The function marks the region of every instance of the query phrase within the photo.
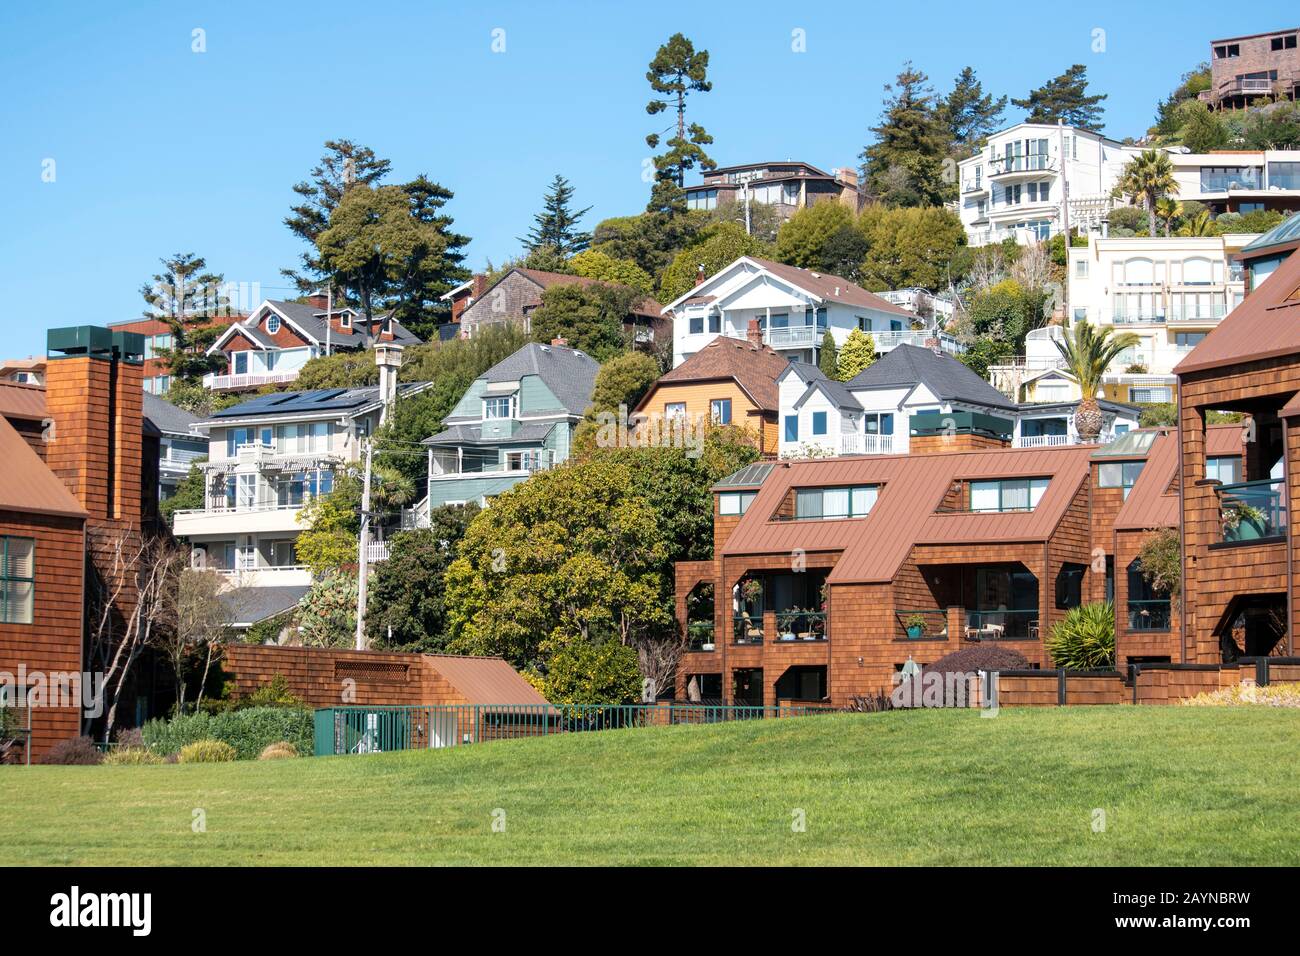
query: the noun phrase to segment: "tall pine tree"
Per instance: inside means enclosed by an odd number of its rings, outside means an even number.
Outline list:
[[[204,354],[225,328],[225,323],[214,323],[216,316],[230,316],[230,304],[224,290],[224,275],[206,271],[205,259],[192,253],[177,254],[160,261],[163,269],[140,287],[140,293],[148,306],[143,317],[158,319],[166,323],[171,333],[171,348],[157,350],[158,357],[166,363],[169,373],[174,379],[190,381],[216,369],[219,363]]]
[[[889,206],[925,206],[940,205],[956,197],[955,177],[947,170],[949,134],[926,75],[913,67],[910,61],[905,64],[895,83],[884,86],[887,96],[879,125],[872,128],[876,140],[862,152],[863,178],[869,196]]]
[[[957,151],[964,158],[973,154],[980,141],[999,128],[1008,99],[1005,95],[995,99],[991,94],[986,94],[973,69],[967,65],[955,80],[954,86],[942,106],[942,113]]]
[[[1102,127],[1103,101],[1107,98],[1106,94],[1089,95],[1085,65],[1075,63],[1064,73],[1050,80],[1043,86],[1030,92],[1025,99],[1011,99],[1013,105],[1027,111],[1026,122],[1052,124],[1060,122],[1092,131],[1100,131]]]
[[[544,210],[534,216],[535,225],[521,241],[530,252],[546,247],[554,249],[558,255],[566,259],[587,249],[591,241],[591,233],[577,229],[578,222],[592,207],[574,211],[571,205],[575,191],[566,178],[557,173],[544,199]]]
[[[681,33],[676,33],[659,48],[646,73],[646,77],[657,96],[649,101],[645,111],[653,116],[672,108],[676,114],[674,134],[666,143],[667,151],[654,157],[655,179],[648,211],[674,215],[685,211],[684,185],[687,172],[697,167],[707,171],[716,168],[716,164],[702,148],[713,143],[713,139],[700,124],[686,122],[686,101],[692,92],[706,93],[713,88],[707,77],[709,54],[707,50],[696,51],[692,42]],[[662,133],[647,134],[646,143],[652,150],[659,147]]]

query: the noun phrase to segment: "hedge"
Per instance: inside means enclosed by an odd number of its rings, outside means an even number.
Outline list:
[[[254,760],[270,744],[281,741],[291,742],[299,753],[309,754],[313,752],[313,713],[308,709],[277,707],[257,707],[212,714],[203,712],[182,715],[169,720],[159,719],[148,721],[142,729],[145,744],[162,755],[178,753],[185,745],[203,740],[219,740],[234,746],[238,760]]]

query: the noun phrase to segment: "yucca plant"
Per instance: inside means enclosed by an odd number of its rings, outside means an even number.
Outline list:
[[[1072,333],[1062,341],[1054,339],[1054,343],[1066,362],[1066,370],[1078,383],[1081,393],[1081,400],[1075,412],[1075,426],[1081,440],[1085,443],[1095,442],[1100,434],[1104,418],[1097,400],[1104,375],[1121,352],[1140,343],[1139,336],[1130,332],[1114,334],[1111,326],[1095,328],[1085,319],[1075,323]]]
[[[1065,617],[1054,626],[1047,642],[1047,647],[1055,667],[1073,670],[1088,670],[1114,667],[1116,654],[1115,610],[1112,602],[1097,602],[1072,608]]]

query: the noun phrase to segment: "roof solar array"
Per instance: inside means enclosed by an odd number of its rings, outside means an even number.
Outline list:
[[[237,418],[266,414],[305,413],[356,408],[377,401],[379,397],[378,386],[345,389],[338,388],[277,393],[258,396],[226,409],[214,413],[213,418]],[[419,383],[407,383],[399,386],[399,393],[405,393]]]

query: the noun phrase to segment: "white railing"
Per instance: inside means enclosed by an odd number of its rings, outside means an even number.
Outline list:
[[[306,502],[287,504],[280,504],[276,502],[249,502],[232,504],[224,497],[209,496],[207,507],[198,509],[179,509],[173,512],[174,515],[196,515],[220,513],[234,514],[239,513],[250,513],[280,511],[294,511],[301,510]]]
[[[942,332],[922,330],[918,331],[874,331],[870,333],[878,351],[884,352],[904,344],[928,348],[931,341],[937,340],[942,351],[954,355],[961,355],[966,349],[951,335]]]
[[[389,548],[387,542],[380,541],[378,542],[369,542],[366,547],[366,557],[367,563],[374,563],[388,560],[390,556]]]
[[[214,390],[250,388],[259,387],[270,384],[289,383],[298,377],[299,369],[280,372],[247,373],[241,374],[222,374],[210,373],[204,376],[203,381],[205,387]]]
[[[797,327],[775,328],[765,330],[763,338],[765,343],[775,348],[788,347],[808,347],[819,343],[824,336],[826,330],[811,326],[795,326]]]
[[[1022,448],[1055,447],[1070,445],[1074,443],[1069,435],[1038,435],[1036,436],[1016,436],[1013,441],[1013,447]]]
[[[253,574],[267,574],[279,572],[286,573],[298,573],[310,571],[309,565],[263,565],[252,563],[235,568],[214,568],[221,575],[227,577],[238,577]],[[237,562],[243,563],[243,559],[237,558]]]
[[[891,454],[893,450],[893,436],[876,434],[842,434],[840,448],[840,454]]]

